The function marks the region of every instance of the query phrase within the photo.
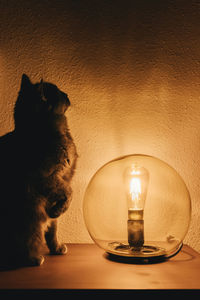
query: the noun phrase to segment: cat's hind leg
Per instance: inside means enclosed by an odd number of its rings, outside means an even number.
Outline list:
[[[50,251],[50,254],[55,255],[59,255],[66,254],[67,252],[67,247],[64,243],[62,244],[59,243],[57,239],[57,219],[56,221],[55,219],[51,221],[49,227],[48,225],[47,230],[45,233],[45,239],[48,247]]]

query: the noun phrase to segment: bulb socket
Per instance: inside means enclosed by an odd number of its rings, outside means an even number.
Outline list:
[[[128,220],[143,220],[143,210],[141,209],[129,209],[128,212]]]
[[[129,220],[127,221],[128,235],[128,242],[130,247],[137,251],[137,250],[139,251],[144,244],[144,220]]]

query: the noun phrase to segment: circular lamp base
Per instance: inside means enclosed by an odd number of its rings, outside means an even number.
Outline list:
[[[163,258],[166,256],[166,252],[164,248],[148,245],[143,245],[140,249],[131,247],[127,244],[125,244],[117,242],[111,242],[113,243],[109,243],[107,251],[108,253],[113,254],[119,256],[137,258],[142,258],[142,259],[155,257],[159,258]]]

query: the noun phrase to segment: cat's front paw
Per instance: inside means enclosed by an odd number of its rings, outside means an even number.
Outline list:
[[[66,245],[67,244],[62,244],[58,247],[57,254],[61,254],[62,255],[67,253],[68,249]]]
[[[41,255],[34,257],[30,257],[28,261],[28,265],[31,266],[41,266],[44,262],[44,257]]]
[[[59,245],[54,249],[52,249],[50,253],[53,255],[63,255],[67,253],[68,249],[66,245],[66,243],[65,245],[64,243]]]

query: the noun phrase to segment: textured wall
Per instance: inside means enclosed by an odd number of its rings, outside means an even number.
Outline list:
[[[69,124],[80,155],[76,174],[73,181],[74,199],[67,213],[59,220],[59,238],[67,242],[86,242],[91,241],[84,224],[82,214],[82,202],[85,188],[90,178],[99,167],[113,158],[130,153],[142,153],[158,157],[173,166],[183,178],[190,192],[192,201],[192,219],[190,229],[184,241],[200,251],[200,140],[200,87],[199,83],[200,67],[200,10],[199,1],[157,0],[114,1],[108,0],[74,1],[8,0],[0,0],[1,21],[0,25],[0,134],[2,135],[13,129],[13,109],[19,88],[21,75],[25,71],[35,82],[41,78],[55,83],[69,95],[72,105],[68,114]]]

